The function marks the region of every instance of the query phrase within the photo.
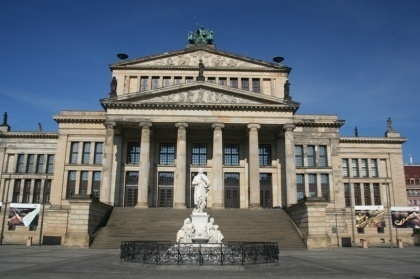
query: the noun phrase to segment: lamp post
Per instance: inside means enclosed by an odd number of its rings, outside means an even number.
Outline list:
[[[0,245],[3,245],[4,229],[6,217],[7,206],[8,202],[9,189],[10,187],[11,175],[9,175],[9,177],[7,185],[6,196],[5,193],[5,189],[3,189],[3,193],[4,207],[3,221],[2,223],[0,239]]]
[[[386,194],[387,204],[388,212],[389,224],[390,240],[391,244],[391,248],[393,248],[394,244],[393,246],[392,226],[391,211],[391,206],[390,202],[391,202],[390,196],[389,183],[388,185],[387,180],[385,177],[385,184],[384,184],[386,188]]]
[[[355,236],[354,219],[354,215],[355,211],[354,206],[354,200],[353,202],[354,196],[354,192],[352,189],[350,181],[350,178],[348,178],[350,197],[350,201],[351,213],[350,211],[351,218],[352,232],[352,236],[353,248],[356,248],[355,243]]]
[[[44,183],[44,187],[42,195],[42,213],[41,222],[39,238],[39,246],[43,245],[42,244],[42,240],[43,226],[44,221],[45,203],[45,195],[48,182],[48,174],[46,174],[46,177]]]

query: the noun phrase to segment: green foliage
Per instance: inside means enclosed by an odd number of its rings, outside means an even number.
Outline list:
[[[420,234],[420,228],[413,228],[413,234]]]

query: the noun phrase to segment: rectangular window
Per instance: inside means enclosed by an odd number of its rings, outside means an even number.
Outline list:
[[[24,181],[23,198],[22,202],[25,203],[29,203],[30,201],[31,182],[31,180],[29,179],[25,179]]]
[[[76,171],[69,171],[68,174],[67,187],[66,198],[73,198],[71,197],[75,194],[76,176]]]
[[[79,194],[87,194],[88,186],[88,182],[89,172],[87,171],[81,171],[80,177],[80,181]]]
[[[371,159],[371,176],[374,177],[378,177],[378,170],[377,159]]]
[[[54,173],[54,160],[55,156],[53,155],[48,155],[47,158],[47,173],[50,174]]]
[[[361,159],[361,165],[362,177],[368,177],[368,163],[367,159]]]
[[[159,152],[160,157],[159,164],[162,165],[172,165],[174,164],[175,152],[175,144],[173,143],[161,143],[160,146],[160,154]]]
[[[101,172],[99,171],[94,171],[93,174],[92,191],[93,196],[95,197],[99,197],[100,195],[100,190],[101,176]]]
[[[358,160],[356,159],[352,159],[352,177],[359,177],[358,164]]]
[[[311,145],[308,145],[306,149],[307,153],[307,166],[310,167],[315,167],[315,146]]]
[[[186,77],[185,80],[186,83],[189,83],[194,81],[194,78],[192,77]]]
[[[169,77],[163,77],[163,86],[170,86],[170,84],[171,78]]]
[[[17,203],[21,202],[20,201],[20,197],[21,183],[21,179],[16,179],[14,185],[13,191],[12,202]]]
[[[242,78],[241,81],[241,89],[249,91],[249,79],[247,78]]]
[[[259,93],[260,93],[260,79],[252,79],[252,92]]]
[[[230,87],[234,88],[238,88],[238,79],[236,78],[231,78],[230,81]]]
[[[350,207],[351,206],[350,199],[350,187],[348,183],[344,183],[344,189],[345,199],[345,203],[346,207]]]
[[[374,201],[375,205],[381,205],[381,199],[380,192],[379,183],[373,183],[373,189]]]
[[[237,144],[225,144],[224,147],[224,165],[228,166],[239,165],[239,145]]]
[[[139,176],[139,172],[137,171],[129,171],[127,172],[126,173],[126,186],[138,186]]]
[[[321,174],[321,185],[322,197],[327,201],[331,200],[330,199],[329,196],[329,175],[327,174]]]
[[[364,199],[365,205],[371,205],[371,200],[370,185],[369,183],[365,183],[363,184],[364,192]]]
[[[39,154],[37,160],[36,173],[41,173],[43,172],[44,162],[44,157],[45,159],[44,155],[41,154],[40,156]]]
[[[319,167],[326,167],[328,166],[327,153],[327,147],[323,145],[320,145],[319,148]]]
[[[78,155],[79,143],[77,142],[73,142],[71,143],[70,160],[70,164],[77,164],[78,159]]]
[[[89,142],[84,142],[83,145],[82,163],[83,164],[89,164],[90,160],[90,153],[91,143]]]
[[[239,173],[225,173],[224,176],[224,186],[227,187],[239,187]]]
[[[172,172],[159,172],[158,183],[159,186],[173,186],[174,184],[174,173]]]
[[[146,76],[142,76],[140,80],[140,91],[147,91],[149,89],[148,82],[148,77]]]
[[[296,145],[295,148],[295,163],[296,167],[303,167],[303,146],[299,145]]]
[[[94,162],[94,164],[102,164],[103,156],[103,142],[96,142],[95,145]]]
[[[271,166],[271,145],[267,144],[260,144],[259,147],[259,166]]]
[[[17,163],[16,170],[17,168],[17,173],[24,173],[24,161],[25,157],[24,154],[19,154],[17,159]]]
[[[305,186],[304,175],[302,174],[297,174],[296,177],[297,195],[297,200],[300,200],[304,198],[305,196]]]
[[[35,155],[33,154],[29,154],[27,160],[27,167],[26,172],[29,173],[33,173],[34,171]]]
[[[33,198],[32,203],[41,203],[41,181],[40,179],[36,179],[35,181],[34,188]]]
[[[182,77],[175,77],[174,80],[174,85],[180,85],[182,82]]]
[[[342,159],[342,173],[343,177],[349,177],[349,172],[348,159]]]
[[[225,78],[219,78],[219,85],[221,85],[226,86],[227,84],[227,79]]]
[[[51,179],[50,181],[49,179],[45,181],[45,185],[44,192],[43,197],[44,195],[43,202],[44,203],[50,203],[51,187]]]
[[[270,173],[260,173],[260,187],[263,188],[270,188],[271,190],[272,184],[272,174]]]
[[[309,191],[310,197],[317,197],[317,181],[316,174],[310,174],[308,175],[309,181]]]
[[[192,165],[206,165],[207,163],[207,145],[204,143],[193,143],[192,146],[192,157],[191,159]]]
[[[355,205],[361,205],[361,194],[360,183],[355,183],[354,186],[354,193]]]
[[[127,145],[127,164],[139,164],[140,160],[140,143],[138,142],[128,142]]]
[[[208,77],[207,81],[211,83],[215,83],[216,81],[215,77]]]
[[[160,78],[158,77],[152,77],[152,89],[156,89],[159,88],[159,82]]]

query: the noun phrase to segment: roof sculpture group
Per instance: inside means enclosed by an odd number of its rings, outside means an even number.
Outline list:
[[[191,31],[189,32],[188,36],[188,40],[190,44],[213,44],[214,38],[214,32],[204,28],[202,25],[199,29],[198,27],[195,33]]]

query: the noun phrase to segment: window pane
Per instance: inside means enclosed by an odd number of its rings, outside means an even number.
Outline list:
[[[160,148],[160,159],[159,164],[164,165],[170,165],[174,164],[175,152],[175,144],[173,143],[161,143]]]
[[[237,144],[225,144],[224,149],[224,165],[239,165],[239,145]]]
[[[207,163],[207,148],[205,143],[193,143],[192,146],[192,156],[191,160],[193,165],[206,165]]]
[[[261,144],[260,146],[259,144],[259,165],[262,166],[267,166],[271,165],[271,145],[265,145]]]
[[[70,161],[71,164],[76,164],[78,159],[78,155],[79,143],[77,142],[72,142],[71,144]]]
[[[303,146],[299,145],[298,145],[296,146],[295,147],[295,163],[296,167],[303,167]]]
[[[95,144],[95,149],[94,160],[94,164],[102,164],[103,154],[103,144],[102,142],[98,142],[96,143]]]
[[[139,164],[140,158],[140,143],[138,142],[128,142],[127,145],[127,163],[130,164]]]

